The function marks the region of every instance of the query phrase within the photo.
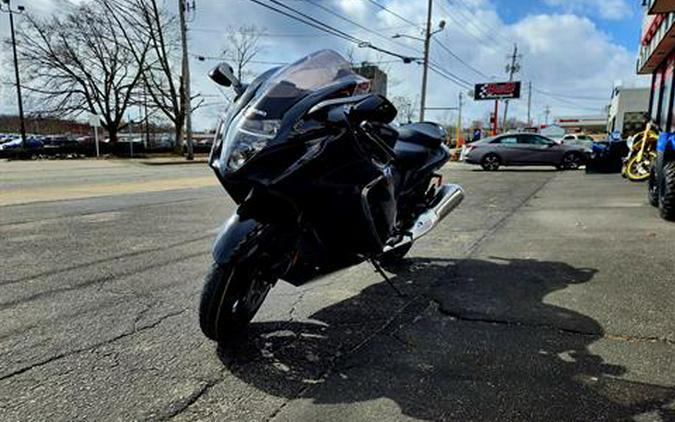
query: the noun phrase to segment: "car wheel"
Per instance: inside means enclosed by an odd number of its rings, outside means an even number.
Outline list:
[[[661,216],[665,219],[671,221],[675,221],[675,159],[665,164],[662,171],[663,171],[662,180],[660,186],[659,205]]]
[[[575,152],[571,152],[564,155],[561,163],[558,167],[559,169],[568,170],[576,170],[580,168],[582,164],[583,160],[581,154]]]
[[[650,204],[655,207],[659,207],[659,199],[660,191],[658,182],[658,178],[656,172],[656,168],[655,170],[654,165],[651,170],[650,175],[648,190],[648,200]]]
[[[481,162],[482,168],[486,171],[494,171],[498,170],[501,164],[501,159],[495,154],[490,153],[484,156]]]

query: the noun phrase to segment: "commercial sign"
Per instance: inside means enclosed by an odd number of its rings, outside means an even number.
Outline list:
[[[521,88],[521,81],[515,81],[513,82],[490,83],[476,84],[475,86],[474,95],[474,99],[478,101],[483,100],[514,99],[520,98]]]
[[[660,14],[655,16],[649,16],[649,20],[645,22],[643,28],[643,32],[641,40],[641,45],[646,46],[649,44],[656,34],[665,20],[668,15]]]

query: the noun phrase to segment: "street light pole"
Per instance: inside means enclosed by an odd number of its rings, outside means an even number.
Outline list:
[[[433,0],[429,0],[428,3],[427,18],[424,42],[423,74],[422,81],[421,95],[420,114],[420,121],[424,121],[425,117],[425,110],[426,96],[428,72],[429,48],[430,44],[431,32],[431,26],[432,12]]]
[[[15,31],[13,17],[14,13],[20,14],[24,11],[24,7],[20,5],[16,10],[12,10],[10,0],[2,0],[2,3],[6,4],[7,10],[3,9],[0,4],[0,11],[4,12],[9,14],[10,23],[14,65],[17,93],[17,97],[20,123],[21,145],[21,149],[25,151],[26,145],[26,134],[22,100],[20,78],[17,51],[16,46]]]
[[[428,73],[429,54],[430,42],[432,36],[444,30],[446,23],[443,19],[439,23],[438,29],[431,31],[431,26],[432,4],[433,0],[429,0],[427,22],[424,39],[421,38],[403,34],[396,34],[391,38],[402,38],[402,37],[414,39],[424,43],[423,72],[421,95],[420,114],[420,121],[424,121],[426,106],[426,97]]]

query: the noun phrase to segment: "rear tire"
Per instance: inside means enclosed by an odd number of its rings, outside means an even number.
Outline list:
[[[660,192],[656,170],[653,166],[650,173],[650,176],[648,190],[648,200],[650,204],[655,207],[659,207],[659,200]]]
[[[495,154],[491,153],[484,156],[481,162],[482,168],[486,171],[497,171],[501,164],[501,159]]]
[[[254,269],[256,265],[230,265],[222,266],[214,262],[206,277],[200,300],[199,315],[200,328],[207,337],[216,341],[222,341],[241,332],[253,318],[260,307],[271,288],[272,284],[263,280]]]
[[[663,218],[670,221],[675,221],[675,160],[671,160],[664,165],[662,170],[663,174],[660,188],[659,203],[660,213]]]

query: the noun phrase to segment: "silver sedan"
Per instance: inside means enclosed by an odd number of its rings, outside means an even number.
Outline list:
[[[549,138],[534,133],[510,133],[480,140],[466,146],[465,159],[467,163],[481,165],[484,170],[491,171],[498,170],[500,166],[547,165],[552,165],[559,169],[577,169],[584,163],[585,155],[583,148],[578,146],[561,144]]]

